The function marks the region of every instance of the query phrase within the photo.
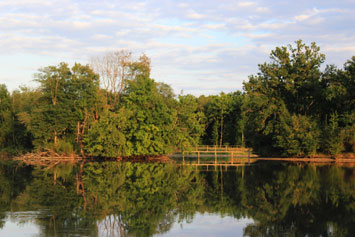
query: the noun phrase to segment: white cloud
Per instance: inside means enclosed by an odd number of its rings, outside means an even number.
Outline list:
[[[187,14],[188,18],[195,19],[201,19],[206,18],[206,16],[202,14],[197,13],[193,11]]]
[[[256,12],[261,13],[267,13],[271,12],[269,8],[267,7],[257,7],[255,10]]]
[[[51,61],[38,60],[34,68],[38,68],[63,59],[84,61],[96,54],[123,48],[138,54],[145,52],[152,58],[153,72],[155,79],[168,82],[177,90],[191,88],[191,84],[196,84],[195,93],[198,88],[203,88],[204,82],[209,82],[204,91],[215,92],[222,89],[240,89],[247,76],[257,71],[257,64],[267,60],[270,50],[279,45],[287,45],[302,37],[307,43],[316,41],[324,52],[335,58],[335,64],[343,64],[351,55],[355,55],[353,22],[355,22],[355,3],[351,1],[330,1],[300,0],[296,2],[280,0],[269,0],[241,1],[236,0],[172,1],[153,0],[145,1],[75,0],[1,0],[0,8],[0,59],[19,54],[39,55],[51,57]],[[25,77],[19,64],[18,70],[6,71],[2,78],[15,78],[19,85],[31,80],[34,70]],[[221,84],[228,85],[221,88]]]
[[[4,1],[0,2],[0,7],[10,7],[27,6],[34,6],[32,5],[39,6],[50,6],[54,3],[50,1],[38,0],[2,0]]]
[[[315,8],[309,11],[308,9],[306,13],[299,15],[298,15],[293,18],[297,21],[303,21],[307,20],[312,17],[318,14],[319,13],[321,12],[317,9]]]
[[[187,8],[188,6],[188,4],[184,3],[180,3],[179,2],[178,7],[183,8]]]
[[[243,2],[238,2],[237,5],[241,7],[253,7],[257,5],[255,2],[245,1],[246,2],[241,1]]]
[[[97,40],[105,40],[112,39],[112,36],[103,34],[96,34],[92,36],[92,39]]]

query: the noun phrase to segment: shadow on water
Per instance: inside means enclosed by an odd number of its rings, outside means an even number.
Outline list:
[[[241,219],[249,218],[254,221],[246,225],[243,231],[246,236],[277,236],[281,235],[302,236],[349,236],[355,232],[355,169],[331,165],[319,166],[303,164],[293,164],[278,162],[259,162],[251,166],[233,167],[213,169],[208,171],[197,167],[172,164],[115,162],[91,162],[76,164],[58,164],[51,167],[29,166],[9,161],[0,163],[0,228],[4,227],[9,215],[21,222],[33,221],[40,229],[40,234],[47,236],[65,236],[72,235],[95,236],[124,236],[128,235],[148,236],[170,232],[174,223],[193,222],[196,214],[213,214],[221,217],[228,216],[234,218],[236,223]]]

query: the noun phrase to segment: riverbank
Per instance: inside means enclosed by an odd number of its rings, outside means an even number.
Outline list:
[[[12,160],[21,161],[29,165],[38,165],[45,166],[60,163],[75,163],[85,161],[117,161],[122,162],[120,161],[127,162],[153,162],[162,163],[175,162],[165,155],[153,156],[143,156],[121,157],[84,157],[73,153],[71,154],[61,154],[49,149],[31,153],[27,153],[22,155],[10,157],[11,156],[5,157],[1,157],[1,159],[6,160],[10,159]]]
[[[1,159],[10,159],[19,161],[23,161],[28,164],[35,165],[46,165],[55,163],[66,162],[74,163],[85,160],[88,161],[117,161],[140,162],[174,163],[179,161],[180,157],[183,162],[184,158],[188,158],[190,162],[200,162],[200,158],[208,159],[209,155],[202,155],[198,154],[198,156],[178,154],[177,153],[170,155],[146,156],[118,157],[85,157],[75,154],[61,154],[57,153],[52,150],[47,149],[33,153],[27,153],[23,155],[12,157],[6,157],[2,156]],[[355,163],[355,153],[344,153],[334,157],[322,154],[318,154],[311,157],[290,157],[286,158],[276,157],[259,157],[254,154],[249,154],[236,154],[232,156],[226,155],[226,154],[210,155],[211,158],[214,158],[222,159],[224,163],[238,163],[238,160],[242,160],[246,159],[250,161],[282,161],[295,162],[318,163]],[[221,163],[215,159],[214,163]]]
[[[354,162],[355,164],[355,153],[344,153],[336,156],[333,156],[321,154],[317,154],[311,157],[285,157],[281,158],[275,157],[261,157],[255,158],[258,160],[265,160],[284,161],[294,161],[313,162],[328,162],[332,163],[345,162]]]

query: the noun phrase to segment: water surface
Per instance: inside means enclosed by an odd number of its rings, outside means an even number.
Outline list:
[[[260,162],[249,166],[208,169],[170,164],[144,163],[91,162],[76,164],[58,164],[50,167],[28,166],[20,163],[0,161],[0,236],[165,236],[281,236],[351,236],[355,231],[355,169],[351,167],[344,167],[333,165],[318,166],[314,165],[274,162]]]

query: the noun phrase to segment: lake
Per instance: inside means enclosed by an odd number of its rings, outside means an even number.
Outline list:
[[[89,162],[73,164],[65,163],[44,167],[27,165],[12,161],[0,161],[0,236],[244,236],[352,236],[355,232],[355,168],[332,165],[318,165],[302,163],[293,163],[266,161],[238,167],[218,167],[210,168],[186,166],[174,164],[149,163]]]

